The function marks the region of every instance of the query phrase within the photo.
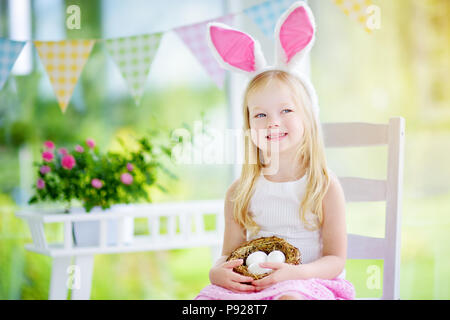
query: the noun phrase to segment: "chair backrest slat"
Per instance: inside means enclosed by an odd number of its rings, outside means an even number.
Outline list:
[[[353,177],[339,177],[339,180],[343,188],[346,198],[346,202],[356,202],[379,201],[386,201],[386,180],[381,180],[369,179]]]
[[[385,124],[359,123],[355,122],[353,123],[327,123],[323,124],[324,143],[326,147],[352,147],[369,146],[388,145],[388,132],[389,126]]]
[[[386,251],[386,240],[383,238],[377,238],[359,235],[353,234],[348,234],[348,248],[347,259],[384,259]]]

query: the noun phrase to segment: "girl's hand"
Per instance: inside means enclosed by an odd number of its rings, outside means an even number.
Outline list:
[[[266,262],[260,263],[260,267],[273,269],[273,271],[267,276],[259,280],[252,281],[252,283],[256,288],[257,292],[262,290],[275,284],[276,283],[287,280],[296,279],[299,272],[299,266],[294,265],[285,263]]]
[[[251,283],[254,279],[251,277],[244,276],[237,273],[233,271],[233,268],[238,266],[243,263],[243,259],[239,259],[235,260],[231,260],[211,269],[209,276],[212,284],[220,286],[237,293],[255,292],[255,287],[252,285],[242,283],[244,282]]]

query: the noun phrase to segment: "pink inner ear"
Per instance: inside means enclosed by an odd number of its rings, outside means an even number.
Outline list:
[[[221,28],[213,25],[210,29],[211,39],[218,52],[225,62],[233,66],[246,71],[249,72],[255,71],[255,66],[254,43],[250,37],[244,33],[238,31]]]
[[[313,27],[310,20],[304,7],[298,7],[289,15],[283,24],[280,29],[280,42],[283,49],[286,55],[287,59],[286,63],[288,63],[294,55],[304,49],[310,42],[313,37],[314,31]]]

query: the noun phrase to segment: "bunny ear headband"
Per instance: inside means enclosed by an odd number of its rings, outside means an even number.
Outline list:
[[[224,24],[214,22],[208,24],[207,40],[214,56],[221,66],[225,69],[242,73],[249,77],[250,81],[259,74],[268,70],[281,70],[293,75],[303,84],[312,102],[313,112],[317,121],[319,111],[317,95],[312,85],[306,76],[299,73],[296,67],[313,45],[315,38],[315,23],[313,15],[309,7],[303,1],[299,1],[292,4],[290,8],[280,17],[276,25],[275,32],[276,43],[275,46],[275,66],[268,66],[258,41],[253,39],[250,35],[230,27]]]

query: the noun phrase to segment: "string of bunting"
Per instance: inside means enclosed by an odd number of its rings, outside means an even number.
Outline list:
[[[225,70],[221,68],[207,47],[206,36],[206,26],[209,22],[216,21],[230,25],[234,25],[234,18],[237,14],[244,13],[255,22],[266,36],[272,37],[277,19],[295,0],[270,0],[248,8],[238,13],[231,14],[194,24],[186,25],[163,32],[109,39],[86,39],[55,41],[32,41],[36,48],[41,61],[48,75],[61,111],[65,113],[74,89],[93,48],[98,41],[104,43],[107,51],[119,69],[137,105],[139,105],[151,65],[158,50],[161,39],[166,32],[174,31],[200,63],[217,86],[222,89],[225,76]],[[15,63],[23,49],[27,41],[17,41],[4,38],[0,38],[0,90],[2,89]],[[362,21],[361,15],[364,15],[364,9],[371,4],[371,0],[333,0],[348,16],[353,11],[357,12],[358,21]]]

